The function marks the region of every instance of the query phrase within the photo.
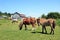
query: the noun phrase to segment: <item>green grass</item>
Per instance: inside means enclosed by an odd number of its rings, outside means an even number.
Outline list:
[[[60,40],[60,27],[58,26],[56,26],[55,33],[54,35],[46,34],[39,33],[41,32],[41,26],[38,28],[36,25],[36,31],[35,32],[37,33],[32,33],[33,31],[31,29],[32,26],[30,25],[28,26],[28,30],[25,31],[24,28],[24,26],[22,30],[19,30],[19,26],[18,28],[19,23],[12,24],[10,20],[7,20],[3,19],[5,20],[0,20],[0,40]],[[50,27],[47,27],[48,34],[50,31]]]
[[[60,25],[60,19],[56,19],[56,23],[59,27]]]

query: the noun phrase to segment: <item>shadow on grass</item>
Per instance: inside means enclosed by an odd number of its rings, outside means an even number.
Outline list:
[[[1,23],[0,25],[2,25]]]
[[[34,34],[37,33],[49,35],[54,35],[49,33],[47,33],[37,32],[33,31],[35,32],[30,32]]]

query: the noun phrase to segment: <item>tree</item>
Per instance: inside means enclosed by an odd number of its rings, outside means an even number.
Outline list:
[[[46,15],[42,14],[41,18],[46,18]]]
[[[2,16],[2,12],[0,10],[0,16]]]
[[[3,14],[7,16],[7,12],[6,12]]]
[[[12,14],[8,13],[8,16],[11,17],[11,15]]]
[[[60,14],[57,12],[50,12],[49,14],[48,12],[47,18],[54,18],[55,19],[60,18]]]

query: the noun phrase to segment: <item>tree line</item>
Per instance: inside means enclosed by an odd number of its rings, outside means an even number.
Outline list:
[[[41,18],[47,18],[48,19],[49,18],[60,19],[60,13],[58,12],[49,12],[47,15],[43,14],[42,13]]]
[[[10,17],[11,15],[11,13],[3,12],[0,11],[0,16],[4,15]]]
[[[47,15],[43,14],[42,13],[41,18],[47,18],[48,19],[49,18],[60,19],[60,13],[58,12],[49,12]],[[11,17],[11,13],[4,12],[4,13],[0,11],[0,16],[4,15],[10,17]],[[18,13],[18,12],[17,11],[17,13]]]

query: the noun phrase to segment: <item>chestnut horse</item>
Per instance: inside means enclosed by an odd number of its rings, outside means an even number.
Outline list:
[[[50,26],[51,27],[51,31],[50,34],[54,34],[55,24],[55,20],[51,18],[49,19],[42,18],[38,18],[37,21],[38,26],[40,26],[41,23],[42,27],[42,32],[43,34],[45,29],[45,33],[47,33],[46,26]]]
[[[27,30],[27,26],[25,25],[30,25],[31,24],[33,28],[31,29],[34,30],[35,30],[35,27],[36,19],[32,17],[29,18],[25,17],[27,18],[22,18],[24,19],[20,22],[19,27],[21,31],[22,28],[24,24],[25,26],[25,30]]]

